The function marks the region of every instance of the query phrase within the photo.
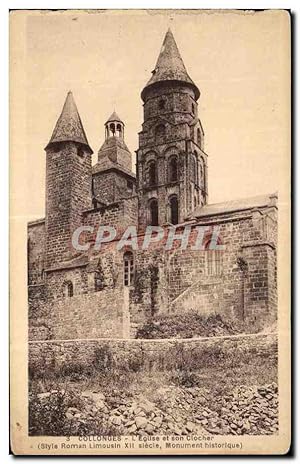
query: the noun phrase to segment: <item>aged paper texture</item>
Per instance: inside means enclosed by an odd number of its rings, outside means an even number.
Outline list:
[[[19,10],[10,13],[10,264],[11,448],[16,455],[195,454],[285,454],[290,448],[290,134],[291,45],[290,17],[287,11],[151,10],[75,10],[59,11]]]

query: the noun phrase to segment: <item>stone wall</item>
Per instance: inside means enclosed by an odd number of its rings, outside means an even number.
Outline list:
[[[256,332],[273,323],[277,318],[276,270],[276,250],[274,244],[266,239],[265,230],[260,227],[261,223],[250,211],[229,214],[224,214],[208,218],[193,225],[190,242],[186,250],[179,249],[181,241],[175,241],[171,250],[165,250],[162,243],[153,242],[147,250],[142,250],[143,234],[138,237],[138,250],[134,251],[134,280],[129,292],[130,323],[135,329],[132,333],[159,312],[181,313],[192,310],[204,315],[217,314],[242,323],[248,332]],[[123,255],[130,247],[118,251],[115,241],[102,246],[97,252],[91,242],[91,247],[86,265],[74,264],[74,268],[47,271],[45,286],[30,287],[30,295],[38,293],[42,296],[32,300],[44,304],[45,294],[48,301],[64,299],[66,282],[72,282],[74,292],[73,305],[81,305],[80,295],[97,295],[105,301],[106,290],[115,291],[115,302],[122,305],[124,288],[124,270]],[[204,250],[192,250],[191,246],[196,238],[196,225],[208,226],[207,239],[211,236],[212,231],[211,226],[219,226],[221,242],[225,248],[222,252],[222,272],[218,275],[209,275],[207,269],[207,256],[210,251]],[[125,220],[121,213],[124,209],[121,204],[116,204],[104,211],[104,216],[97,210],[88,215],[91,224],[97,224],[97,216],[103,225],[105,215],[115,215],[121,220]],[[181,234],[180,229],[175,234]],[[53,315],[49,312],[50,320]]]
[[[85,268],[79,266],[69,269],[63,269],[47,273],[46,279],[47,291],[47,297],[48,301],[60,299],[64,299],[66,295],[66,286],[67,282],[71,282],[73,286],[73,291],[74,297],[87,293],[88,289],[88,285],[87,274]]]
[[[44,305],[37,321],[30,324],[29,338],[33,339],[37,339],[37,337],[57,339],[72,339],[76,338],[80,339],[97,338],[120,338],[129,336],[128,307],[128,294],[122,289],[106,289],[101,292],[80,295],[53,301]],[[46,335],[45,331],[45,327],[49,329]]]
[[[176,241],[171,250],[165,250],[160,243],[152,243],[149,249],[134,252],[136,273],[135,283],[130,294],[130,309],[133,322],[139,324],[144,320],[149,318],[156,312],[181,312],[187,310],[195,310],[203,314],[218,313],[231,319],[241,321],[250,332],[258,331],[264,326],[273,322],[276,318],[276,252],[274,244],[264,234],[251,211],[247,211],[208,217],[196,224],[207,228],[207,238],[211,237],[212,227],[219,226],[221,243],[225,246],[221,254],[222,268],[220,273],[215,275],[209,274],[207,264],[209,250],[197,251],[190,249],[196,238],[196,230],[193,225],[189,244],[187,249],[179,249],[181,241]],[[179,235],[183,231],[179,230],[175,233]]]
[[[82,151],[82,147],[74,142],[67,142],[49,146],[46,152],[46,267],[51,268],[65,260],[69,259],[74,253],[71,241],[73,231],[82,224],[82,211],[91,206],[91,181],[92,177],[91,166],[91,154],[86,150]]]
[[[142,340],[108,340],[104,339],[40,341],[29,343],[29,365],[35,375],[39,375],[47,366],[58,369],[66,367],[70,369],[91,368],[95,365],[101,366],[108,358],[110,365],[106,367],[127,369],[131,366],[148,369],[155,368],[171,370],[177,367],[196,369],[207,367],[217,364],[237,366],[242,362],[255,358],[256,360],[270,358],[277,360],[277,334],[258,334],[256,335],[245,335],[221,337],[186,339]]]
[[[42,219],[28,223],[28,244],[27,248],[28,266],[28,285],[35,285],[41,283],[44,277],[43,272],[45,268],[45,219]]]
[[[132,197],[127,199],[118,201],[107,206],[88,210],[83,213],[83,224],[94,227],[94,235],[89,235],[92,242],[95,237],[99,226],[111,226],[117,229],[118,234],[117,237],[123,233],[127,226],[135,225],[137,221],[137,197]]]
[[[112,170],[108,170],[106,171],[101,171],[93,174],[93,191],[94,195],[100,202],[107,203],[113,203],[120,200],[125,198],[129,198],[135,195],[135,179],[127,175],[122,173],[122,171]]]

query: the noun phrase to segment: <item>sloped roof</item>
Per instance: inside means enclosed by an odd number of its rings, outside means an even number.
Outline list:
[[[118,163],[117,163],[110,161],[107,157],[100,162],[97,162],[92,168],[92,175],[102,172],[113,169],[123,173],[126,175],[131,177],[135,179],[136,177],[135,173],[134,173],[129,169]]]
[[[106,139],[99,150],[98,155],[98,163],[96,164],[97,168],[97,172],[104,169],[101,168],[110,164],[110,163],[114,164],[116,168],[123,167],[127,172],[131,173],[132,165],[132,157],[130,152],[123,138],[115,136],[111,136]]]
[[[187,218],[198,218],[207,216],[220,214],[257,208],[271,205],[272,201],[272,196],[277,198],[277,194],[260,195],[244,199],[228,201],[227,202],[217,203],[209,205],[201,206],[196,207],[194,211]]]
[[[144,97],[145,91],[148,87],[156,83],[164,81],[176,81],[185,82],[191,85],[195,92],[196,99],[198,99],[200,95],[199,89],[197,87],[189,76],[182,59],[173,35],[169,28],[164,39],[162,47],[152,76],[146,85],[142,92],[142,98]]]
[[[53,271],[61,269],[65,269],[77,267],[86,266],[88,263],[88,259],[87,255],[81,254],[81,255],[74,257],[71,258],[58,264],[48,268],[46,271]]]
[[[80,143],[86,146],[92,154],[92,151],[89,145],[81,120],[73,95],[71,91],[69,91],[66,98],[61,114],[57,122],[55,127],[51,138],[46,148],[50,146],[52,143],[63,142],[71,141]]]
[[[120,122],[123,124],[124,124],[123,122],[116,112],[114,111],[111,115],[106,122],[106,123],[115,121]]]

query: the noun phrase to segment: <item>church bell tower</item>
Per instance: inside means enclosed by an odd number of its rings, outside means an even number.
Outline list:
[[[197,206],[207,204],[207,156],[204,150],[204,134],[201,123],[198,117],[198,100],[201,92],[188,75],[170,28],[166,34],[155,68],[152,72],[152,76],[142,91],[141,96],[144,103],[144,119],[139,137],[139,147],[137,151],[137,187],[139,206],[139,226],[143,228],[148,225],[178,224],[184,222],[185,219]]]

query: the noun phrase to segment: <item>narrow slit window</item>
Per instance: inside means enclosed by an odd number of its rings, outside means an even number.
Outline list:
[[[170,211],[170,219],[172,224],[174,225],[178,224],[179,220],[178,203],[178,201],[177,196],[173,196],[169,199]]]
[[[133,254],[130,252],[126,252],[124,255],[124,285],[126,286],[130,286],[133,284],[134,280],[134,263]]]
[[[74,290],[73,283],[69,281],[65,285],[65,295],[68,299],[69,298],[73,297],[74,293]]]
[[[169,180],[170,182],[174,182],[178,180],[178,173],[177,158],[176,156],[172,156],[170,159],[169,164]]]
[[[157,174],[156,163],[155,161],[150,161],[148,166],[148,170],[149,184],[151,186],[156,185]]]
[[[152,199],[149,204],[149,205],[150,225],[157,226],[158,224],[158,203],[156,199]]]

